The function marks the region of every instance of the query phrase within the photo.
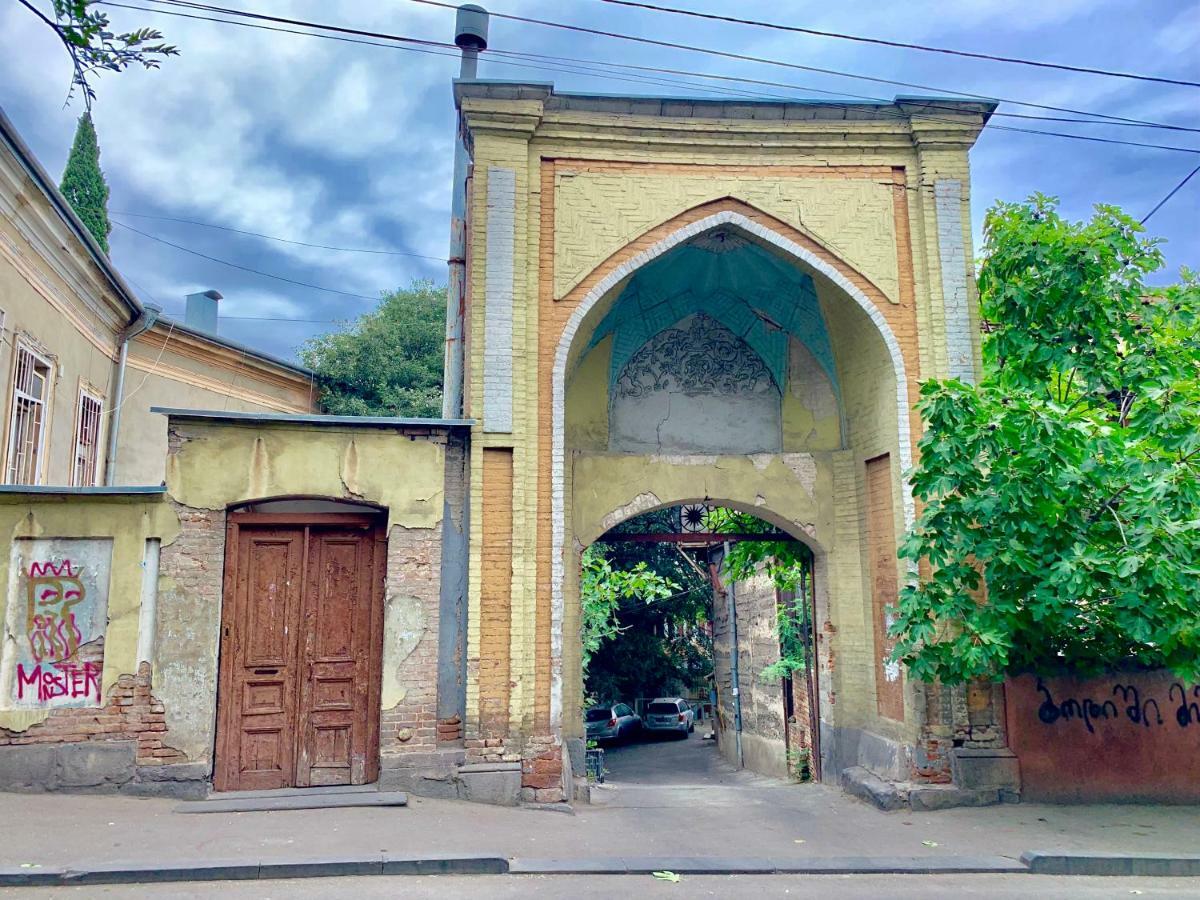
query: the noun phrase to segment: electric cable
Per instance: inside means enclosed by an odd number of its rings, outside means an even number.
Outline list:
[[[338,26],[329,26],[301,20],[284,19],[240,10],[235,10],[179,0],[143,0],[148,2],[195,9],[201,9],[254,18],[261,18],[273,21],[293,22],[307,27],[320,28],[330,28],[339,32],[359,33],[375,36],[383,36],[391,40],[417,43],[431,47],[441,47],[452,48],[454,45],[420,39],[375,32],[359,31]],[[557,27],[579,30],[635,41],[644,42],[730,57],[841,75],[855,78],[866,77],[870,80],[884,81],[887,83],[907,85],[905,82],[895,82],[804,66],[779,61],[769,60],[701,48],[693,48],[686,45],[676,45],[633,36],[598,31],[577,26],[572,26],[492,12],[493,15]],[[991,129],[1050,136],[1068,139],[1188,153],[1200,153],[1200,148],[1196,148],[1108,138],[1095,135],[1085,135],[1063,132],[999,125],[989,125]],[[972,99],[991,102],[1006,102],[1088,116],[1095,116],[1118,123],[1125,123],[1147,127],[1192,131],[1200,131],[1180,126],[1130,119],[1068,108],[1047,106],[1019,101],[991,98],[973,98]],[[250,27],[261,27],[271,30],[346,41],[353,43],[364,43],[387,47],[392,45],[382,44],[308,32],[294,32],[289,30],[219,19],[210,19],[206,17],[186,14],[101,0],[106,5],[115,6],[168,15],[178,15],[188,18],[196,18],[220,23]],[[961,111],[951,107],[939,106],[934,98],[927,99],[919,98],[927,107],[947,109],[957,112]],[[653,82],[652,80],[618,76],[610,73],[600,76],[616,80]],[[410,0],[410,2],[420,3],[454,9],[452,4],[437,2],[433,0]],[[553,71],[572,71],[557,68],[511,63],[507,64],[536,69],[543,68]],[[413,49],[419,52],[428,52],[434,55],[452,55],[457,56],[457,52],[449,54],[421,48],[394,48],[398,49]],[[930,121],[946,121],[951,124],[959,123],[927,116]],[[714,76],[720,78],[737,81],[743,81],[725,76]],[[587,74],[600,75],[595,72],[575,72],[575,74]],[[1078,124],[1108,124],[1100,121]],[[700,73],[694,73],[700,77],[715,77]],[[972,97],[972,95],[951,91],[966,97]],[[790,99],[771,95],[771,99]],[[830,104],[836,106],[853,107],[846,104]],[[881,101],[877,98],[872,102],[883,102],[890,103],[893,101]],[[891,116],[895,118],[905,118],[902,114]],[[604,65],[616,66],[621,64],[600,63]],[[678,82],[659,82],[670,84],[681,84]],[[515,55],[515,51],[507,51],[511,55]],[[920,85],[908,85],[917,87],[925,87]],[[836,92],[844,96],[846,92]],[[492,60],[503,64],[500,60]],[[938,88],[925,88],[933,90]]]
[[[206,254],[142,231],[114,219],[114,224],[143,237],[210,261],[236,269],[294,285],[334,294],[370,301],[377,302],[379,298],[313,284],[256,269]]]
[[[653,4],[634,0],[600,0],[600,2],[657,12],[809,35],[975,59],[983,61],[1022,65],[1080,73],[1190,87],[1200,87],[1200,82],[1090,67],[975,52],[815,29]]]
[[[1157,212],[1200,171],[1200,164],[1193,169],[1174,187],[1140,220],[1140,224],[1144,224]]]

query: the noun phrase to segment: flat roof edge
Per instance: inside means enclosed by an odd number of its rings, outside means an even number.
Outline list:
[[[241,412],[187,409],[151,406],[151,412],[180,419],[258,423],[313,425],[321,426],[402,427],[468,428],[475,424],[474,419],[442,419],[375,416],[351,416]]]
[[[0,486],[0,497],[7,495],[49,495],[103,497],[136,496],[152,496],[166,494],[166,485],[96,486],[36,485],[25,485],[5,484]]]

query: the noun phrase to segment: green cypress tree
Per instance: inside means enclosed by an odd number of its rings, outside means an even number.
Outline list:
[[[104,251],[109,252],[108,235],[112,231],[107,211],[109,190],[100,166],[98,141],[90,113],[85,112],[79,120],[72,148],[64,171],[60,188],[62,193]]]

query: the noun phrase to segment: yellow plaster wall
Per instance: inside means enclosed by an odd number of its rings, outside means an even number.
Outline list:
[[[442,520],[444,485],[444,447],[426,440],[411,440],[393,429],[338,429],[283,425],[240,426],[189,422],[186,427],[187,439],[167,462],[167,487],[172,497],[185,506],[215,510],[253,499],[302,495],[363,500],[388,507],[389,527],[432,528]]]
[[[108,597],[108,623],[105,633],[102,690],[104,697],[120,675],[137,673],[139,661],[136,657],[144,554],[146,538],[157,537],[166,545],[174,540],[179,530],[179,522],[170,505],[160,496],[151,499],[133,498],[82,498],[77,496],[27,495],[0,493],[0,532],[12,539],[30,537],[77,538],[113,538]],[[23,731],[48,717],[49,711],[0,711],[0,728]],[[0,553],[0,584],[8,585],[12,576],[10,570],[11,552]]]

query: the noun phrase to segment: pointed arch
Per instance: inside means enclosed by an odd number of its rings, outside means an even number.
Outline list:
[[[690,239],[720,226],[733,227],[775,248],[823,275],[856,303],[874,325],[884,343],[891,361],[896,385],[898,447],[902,473],[907,473],[912,467],[909,385],[902,349],[886,318],[860,285],[874,287],[864,276],[823,246],[821,254],[762,222],[770,217],[733,198],[703,205],[707,207],[735,205],[739,208],[723,208],[688,222],[624,261],[613,265],[613,256],[581,283],[586,284],[608,266],[608,270],[590,285],[581,301],[572,311],[558,339],[551,377],[551,505],[550,726],[552,734],[560,734],[562,721],[562,678],[566,519],[565,474],[565,397],[568,359],[578,331],[593,308],[628,276]],[[914,504],[907,478],[902,483],[903,518],[907,528],[914,520]],[[693,216],[704,206],[683,213],[676,219]]]

